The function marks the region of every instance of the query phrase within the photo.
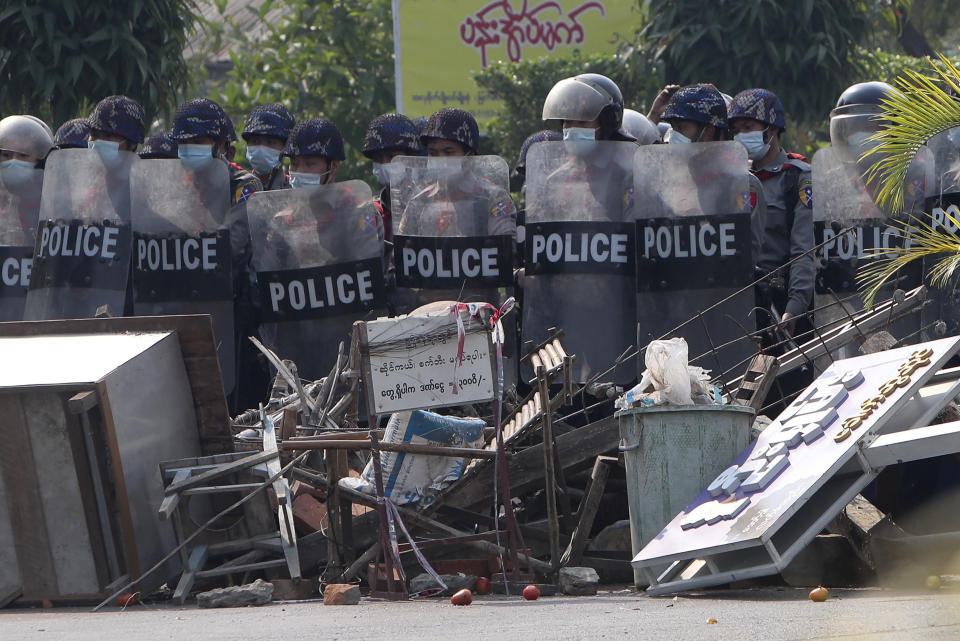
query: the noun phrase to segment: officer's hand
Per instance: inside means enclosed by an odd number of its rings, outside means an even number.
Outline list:
[[[789,312],[784,312],[781,317],[780,323],[784,330],[791,336],[793,336],[795,328],[796,323],[796,319],[794,315]]]
[[[671,97],[681,86],[675,84],[671,84],[665,86],[657,95],[648,113],[647,117],[655,124],[659,122],[660,117]]]

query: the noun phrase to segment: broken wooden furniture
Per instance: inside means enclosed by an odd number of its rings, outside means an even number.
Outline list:
[[[154,514],[162,499],[157,467],[160,461],[221,451],[230,445],[226,408],[209,316],[177,316],[0,323],[0,361],[8,366],[0,369],[0,527],[2,582],[21,585],[23,601],[96,601],[157,563],[176,544],[172,528],[158,524]],[[172,565],[145,582],[144,590],[152,589],[177,568]]]
[[[245,505],[243,511],[229,524],[217,523],[197,538],[192,546],[179,550],[183,572],[172,597],[181,603],[185,601],[196,580],[233,574],[241,574],[286,566],[292,580],[300,579],[300,567],[291,508],[292,497],[286,481],[283,477],[274,480],[273,487],[277,501],[277,517],[273,516],[266,492]],[[160,467],[165,486],[163,502],[158,511],[159,519],[172,521],[178,541],[184,541],[196,531],[198,523],[204,522],[215,512],[212,502],[218,496],[258,491],[264,479],[274,477],[281,470],[275,438],[271,439],[272,423],[268,422],[269,429],[265,429],[265,448],[263,452],[225,454],[216,456],[163,462]],[[210,558],[230,557],[213,568],[203,569]]]

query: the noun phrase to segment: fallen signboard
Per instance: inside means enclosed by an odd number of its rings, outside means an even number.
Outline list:
[[[947,424],[936,430],[911,428],[927,426],[960,389],[960,368],[940,370],[960,349],[960,336],[834,362],[725,470],[632,559],[634,567],[642,571],[654,596],[778,573],[815,537],[838,512],[890,462],[913,460],[960,450],[960,424]]]

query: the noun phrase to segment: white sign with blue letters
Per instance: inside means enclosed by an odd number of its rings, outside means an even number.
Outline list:
[[[928,424],[938,411],[955,396],[960,384],[960,371],[953,371],[949,381],[935,385],[927,383],[960,348],[960,336],[834,362],[777,419],[635,557],[632,564],[643,571],[650,585],[649,593],[658,594],[709,586],[779,572],[878,472],[863,453],[878,435]],[[671,563],[664,573],[654,571]]]

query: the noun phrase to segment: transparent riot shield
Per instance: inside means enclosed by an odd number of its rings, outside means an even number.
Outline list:
[[[0,322],[22,320],[31,273],[43,178],[43,170],[36,170],[26,179],[5,178],[0,170]]]
[[[714,142],[701,144],[639,147],[634,157],[637,264],[636,297],[639,346],[642,350],[637,370],[643,372],[643,347],[652,340],[679,336],[687,340],[690,363],[710,370],[713,377],[726,379],[745,370],[758,347],[748,336],[756,326],[754,291],[749,286],[753,279],[752,232],[749,173],[745,149],[737,142]]]
[[[222,162],[212,163],[207,169],[197,172],[188,169],[177,159],[162,159],[138,164],[131,170],[131,191],[133,247],[133,271],[134,315],[210,314],[212,321],[225,390],[228,396],[233,388],[236,374],[234,324],[234,279],[242,277],[244,252],[248,238],[242,208],[230,209],[230,180],[228,167]]]
[[[114,315],[123,315],[126,306],[131,247],[129,176],[131,169],[139,160],[135,153],[121,151],[111,166],[105,165],[100,155],[90,149],[67,149],[52,152],[46,162],[32,272],[24,316],[29,320],[94,317],[98,307],[107,304]]]
[[[349,345],[352,325],[355,321],[375,318],[384,314],[386,303],[383,263],[383,233],[381,217],[373,204],[369,186],[361,181],[354,180],[325,186],[257,193],[246,203],[253,253],[253,266],[257,274],[261,320],[260,333],[266,344],[281,357],[295,360],[302,378],[318,379],[328,374],[336,360],[340,340]]]
[[[922,149],[909,168],[904,188],[905,211],[895,213],[879,208],[872,198],[872,187],[865,183],[860,173],[863,162],[853,162],[847,150],[829,147],[820,150],[813,156],[812,169],[815,243],[823,246],[818,252],[820,263],[814,298],[814,323],[820,333],[847,321],[864,307],[856,274],[870,261],[893,256],[892,250],[903,246],[905,240],[899,229],[890,224],[895,220],[905,220],[922,212],[925,193],[935,184],[933,156],[928,149]],[[878,300],[888,299],[896,288],[906,290],[921,284],[920,262],[901,271],[879,294]],[[905,343],[920,341],[920,315],[914,315],[885,328]],[[839,356],[855,356],[853,346]]]
[[[396,289],[392,292],[396,313],[408,313],[419,306],[438,301],[487,302],[498,306],[513,294],[514,251],[516,239],[516,208],[509,194],[509,172],[506,162],[498,156],[470,156],[451,158],[427,157],[397,157],[391,163],[391,200],[393,204],[393,252]],[[505,333],[504,356],[505,387],[516,381],[516,315],[509,315],[502,320]]]
[[[568,354],[575,354],[574,380],[583,383],[598,375],[599,380],[625,383],[635,378],[635,368],[629,362],[607,372],[626,349],[636,343],[634,298],[635,242],[633,216],[633,155],[637,147],[634,143],[606,141],[556,141],[534,144],[528,152],[526,171],[526,217],[522,339],[539,343],[546,339],[551,326],[565,331],[564,346]],[[525,379],[533,372],[523,371]]]
[[[934,160],[934,187],[925,204],[925,214],[919,217],[937,231],[960,236],[960,183],[960,126],[938,135],[928,142],[928,147]],[[941,286],[934,286],[928,277],[925,283],[929,288],[928,295],[929,302],[921,311],[922,340],[932,340],[943,336],[960,334],[960,274],[953,274],[947,283]],[[923,274],[928,275],[937,263],[948,256],[946,254],[923,257]]]

